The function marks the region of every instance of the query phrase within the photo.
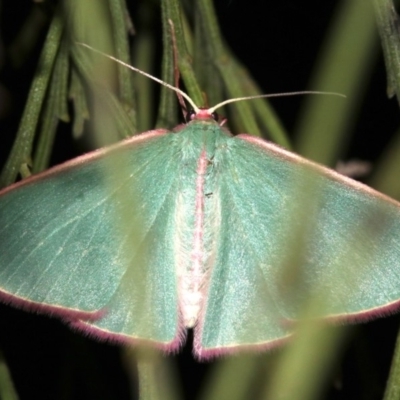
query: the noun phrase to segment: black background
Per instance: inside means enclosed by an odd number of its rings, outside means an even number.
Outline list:
[[[128,384],[119,361],[118,346],[96,342],[73,333],[60,322],[45,316],[32,315],[0,304],[0,347],[4,353],[21,399],[78,399],[82,398],[129,399]],[[324,37],[339,2],[332,0],[289,1],[216,0],[216,7],[223,34],[236,55],[248,68],[265,93],[305,90]],[[340,378],[342,389],[329,387],[323,398],[336,399],[381,399],[389,367],[399,320],[396,315],[355,327],[340,365],[332,376],[332,382]],[[25,63],[17,69],[10,61],[6,51],[34,5],[31,1],[1,1],[0,31],[5,52],[0,58],[0,83],[4,86],[0,103],[0,164],[4,163],[16,132],[47,26],[45,22],[33,52]],[[358,158],[374,162],[384,149],[398,126],[399,118],[398,102],[394,99],[388,100],[386,94],[386,78],[382,55],[379,55],[357,118],[356,128],[348,149],[343,149],[343,159]],[[191,354],[191,337],[189,336],[186,347],[177,357],[185,398],[194,398],[208,369],[208,363],[196,364]],[[289,97],[272,101],[288,132],[294,128],[302,99],[298,97]],[[76,156],[80,153],[67,133],[68,129],[61,127],[53,157],[53,164]],[[130,4],[134,21],[136,4]]]

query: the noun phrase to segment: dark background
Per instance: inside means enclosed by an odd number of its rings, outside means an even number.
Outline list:
[[[26,313],[0,304],[0,347],[4,353],[21,399],[39,398],[44,399],[129,399],[128,384],[119,360],[118,346],[96,342],[73,333],[58,320]],[[265,93],[305,90],[324,37],[338,3],[334,0],[281,1],[215,0],[222,31],[228,43],[238,57],[248,68]],[[395,315],[356,327],[346,347],[343,358],[332,376],[332,383],[323,396],[328,399],[377,399],[382,397],[398,326],[399,318]],[[34,6],[33,1],[0,1],[0,31],[3,49],[0,55],[0,82],[3,86],[0,99],[0,166],[4,163],[16,132],[47,26],[45,19],[33,52],[21,66],[12,65],[7,50]],[[356,129],[348,149],[343,149],[343,159],[358,158],[374,162],[388,143],[399,124],[399,110],[397,101],[386,98],[386,78],[382,55],[379,55],[357,118]],[[208,369],[208,363],[197,364],[191,356],[191,339],[190,334],[186,346],[176,358],[179,364],[182,385],[186,398],[193,399]],[[289,97],[272,101],[288,132],[294,128],[302,99],[298,97]],[[76,156],[80,152],[68,134],[68,129],[61,126],[53,157],[53,164]],[[136,2],[128,0],[134,22]],[[340,389],[332,384],[340,381]]]

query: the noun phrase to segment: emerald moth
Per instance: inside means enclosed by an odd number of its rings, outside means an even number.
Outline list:
[[[187,124],[170,131],[159,129],[146,132],[110,147],[95,151],[12,185],[0,192],[0,297],[4,302],[30,310],[49,313],[62,319],[74,328],[100,339],[126,343],[150,344],[170,353],[179,349],[189,328],[194,328],[194,352],[197,358],[203,359],[244,349],[263,349],[271,347],[290,337],[293,327],[310,295],[321,299],[321,307],[314,316],[340,320],[360,320],[398,309],[400,300],[400,204],[366,186],[263,140],[244,134],[234,136],[215,120],[214,110],[233,99],[208,109],[198,108],[184,93],[172,87],[188,99],[194,109]]]

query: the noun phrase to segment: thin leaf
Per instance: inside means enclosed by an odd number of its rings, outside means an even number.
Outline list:
[[[0,176],[0,187],[4,187],[12,183],[16,179],[21,164],[28,162],[31,155],[32,147],[41,109],[50,78],[57,52],[60,42],[63,29],[63,19],[58,11],[54,16],[51,24],[48,33],[32,84],[16,138],[8,159]]]

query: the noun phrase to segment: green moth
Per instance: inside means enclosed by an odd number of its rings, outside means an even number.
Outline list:
[[[187,124],[172,131],[158,130],[149,131],[113,146],[90,153],[8,187],[0,193],[0,297],[5,302],[31,310],[50,313],[63,319],[73,327],[101,339],[127,343],[148,343],[169,352],[179,349],[189,328],[194,328],[194,352],[199,360],[244,349],[262,349],[276,345],[291,335],[293,324],[301,315],[303,306],[312,295],[321,300],[314,317],[349,320],[364,319],[400,308],[400,207],[398,203],[366,186],[272,144],[248,135],[233,136],[215,120],[214,108],[206,110],[198,108],[191,102],[195,110]]]

